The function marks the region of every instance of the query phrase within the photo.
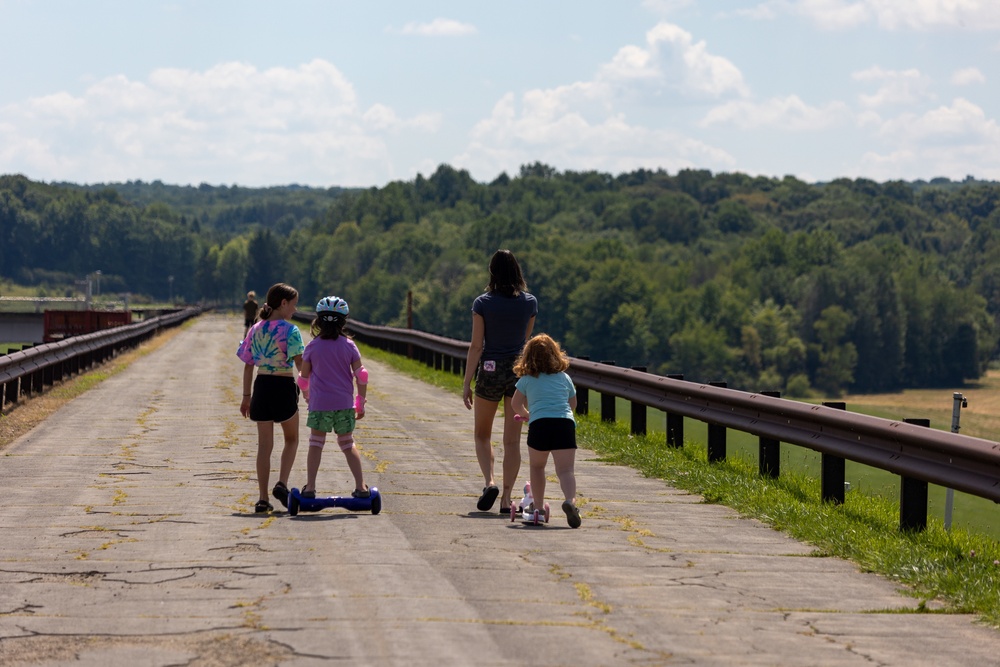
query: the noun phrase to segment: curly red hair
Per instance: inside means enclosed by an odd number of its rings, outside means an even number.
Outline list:
[[[569,358],[561,348],[559,343],[546,334],[538,334],[530,339],[526,344],[513,369],[516,375],[520,377],[527,375],[537,377],[541,374],[552,374],[567,370],[570,365]]]

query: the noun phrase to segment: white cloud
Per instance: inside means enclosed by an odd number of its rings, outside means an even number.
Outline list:
[[[977,105],[963,98],[957,98],[948,106],[942,106],[919,115],[912,113],[906,113],[885,122],[879,130],[880,135],[901,143],[954,141],[1000,145],[1000,126]]]
[[[909,105],[931,97],[929,90],[930,81],[916,69],[910,69],[902,71],[884,70],[879,67],[873,67],[866,70],[852,73],[852,78],[863,83],[877,83],[879,87],[875,94],[858,96],[863,107],[876,108],[891,105]]]
[[[865,4],[869,6],[879,25],[889,30],[902,29],[922,30],[942,28],[957,28],[977,30],[990,30],[1000,28],[1000,4],[993,0],[866,0]]]
[[[1000,179],[1000,126],[978,106],[964,98],[957,98],[949,105],[932,109],[922,114],[907,113],[885,121],[878,128],[875,137],[888,145],[887,152],[868,151],[861,159],[861,169],[874,177],[915,179],[942,176],[961,178],[973,172],[980,178]],[[934,174],[926,173],[927,165],[933,165]]]
[[[462,36],[476,34],[478,31],[474,25],[460,22],[455,20],[442,18],[437,18],[432,21],[424,23],[414,22],[407,23],[404,27],[398,30],[388,29],[391,31],[407,35],[430,36]]]
[[[865,2],[850,2],[843,0],[768,0],[748,9],[735,10],[735,14],[758,20],[772,20],[784,15],[800,16],[809,19],[822,29],[836,30],[853,28],[866,22],[871,19],[871,13]]]
[[[796,95],[790,95],[782,98],[772,98],[761,103],[745,100],[733,101],[716,107],[709,111],[700,123],[704,127],[715,125],[733,125],[743,129],[770,128],[794,131],[814,131],[826,129],[847,122],[853,117],[846,104],[839,102],[833,102],[821,107],[810,106]]]
[[[519,106],[513,93],[509,93],[497,102],[490,117],[478,122],[470,134],[470,145],[452,161],[482,178],[491,178],[501,171],[513,172],[523,164],[539,161],[561,168],[580,170],[592,169],[617,173],[642,167],[675,170],[687,167],[733,169],[736,160],[725,151],[671,131],[631,125],[618,113],[592,121],[579,112],[560,108],[556,114],[549,97],[543,94],[525,96]]]
[[[954,28],[980,30],[992,30],[1000,28],[1000,4],[994,0],[767,0],[748,10],[741,10],[740,14],[759,19],[772,19],[785,14],[800,16],[812,21],[822,28],[833,30],[848,29],[871,22],[886,30],[929,30]]]
[[[531,89],[519,96],[509,92],[497,102],[490,116],[476,124],[470,134],[470,145],[455,159],[457,164],[488,178],[503,170],[514,170],[524,163],[541,160],[562,168],[622,171],[640,167],[675,169],[697,166],[715,169],[731,169],[736,165],[730,153],[670,130],[654,129],[628,122],[622,110],[631,102],[655,102],[655,108],[662,108],[666,100],[679,102],[722,99],[749,95],[739,69],[726,59],[712,54],[704,41],[696,42],[690,33],[665,21],[646,33],[646,44],[621,47],[611,60],[600,67],[592,79],[546,89]]]
[[[402,119],[389,107],[377,103],[362,111],[352,84],[330,62],[315,60],[295,68],[274,67],[263,71],[242,62],[223,63],[204,71],[167,68],[154,71],[143,82],[116,75],[96,82],[77,96],[65,91],[0,108],[0,157],[6,168],[59,180],[83,182],[157,178],[178,183],[195,183],[212,178],[210,174],[227,173],[233,181],[246,184],[301,183],[350,185],[379,183],[392,168],[384,134],[401,130],[434,132],[442,122],[437,114]]]
[[[955,85],[962,86],[977,84],[986,82],[986,78],[982,72],[976,67],[970,67],[957,70],[951,76],[951,83]]]
[[[740,71],[732,62],[723,57],[710,53],[704,40],[696,42],[690,33],[671,23],[662,22],[646,33],[646,47],[630,45],[621,48],[611,61],[601,67],[596,80],[638,91],[643,88],[647,93],[670,92],[689,98],[715,98],[729,95],[746,96],[748,91]]]

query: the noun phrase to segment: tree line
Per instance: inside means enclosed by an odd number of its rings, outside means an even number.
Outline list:
[[[236,305],[250,288],[262,293],[272,282],[290,281],[308,304],[329,293],[348,299],[354,317],[375,324],[406,326],[409,298],[415,328],[454,338],[469,338],[471,302],[487,283],[486,261],[501,246],[513,250],[541,307],[535,328],[561,340],[571,354],[703,381],[722,380],[745,390],[777,389],[787,396],[957,385],[980,376],[997,353],[1000,306],[1000,183],[974,181],[886,182],[850,178],[812,185],[799,180],[697,170],[641,170],[620,174],[564,171],[537,162],[483,184],[444,164],[431,175],[368,189],[182,187],[138,182],[91,186],[39,184],[20,176],[0,176],[0,277],[33,284],[101,269],[104,288],[165,297],[171,274],[173,295],[184,300]]]

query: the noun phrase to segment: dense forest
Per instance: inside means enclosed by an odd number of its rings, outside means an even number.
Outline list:
[[[455,338],[469,338],[471,302],[487,283],[486,263],[497,247],[514,251],[541,306],[536,328],[561,340],[571,354],[704,381],[726,380],[731,388],[779,390],[786,396],[957,385],[980,376],[997,353],[1000,306],[1000,184],[974,181],[886,182],[845,178],[826,183],[703,171],[561,172],[537,162],[487,184],[474,181],[467,172],[442,165],[431,176],[369,189],[182,187],[140,182],[87,186],[35,183],[22,176],[0,176],[0,277],[24,284],[66,284],[100,268],[104,289],[166,297],[168,288],[177,300],[227,305],[239,304],[248,288],[263,292],[272,282],[287,281],[300,289],[304,308],[327,293],[346,297],[355,318],[372,323],[405,327],[409,292],[415,328]]]

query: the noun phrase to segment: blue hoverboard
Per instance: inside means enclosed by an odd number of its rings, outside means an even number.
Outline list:
[[[337,496],[310,498],[304,498],[298,488],[291,488],[288,500],[288,511],[291,516],[297,516],[299,512],[317,512],[323,509],[334,507],[339,507],[356,512],[369,511],[374,515],[379,514],[382,506],[381,497],[376,487],[370,487],[370,497],[366,498],[343,497]]]

